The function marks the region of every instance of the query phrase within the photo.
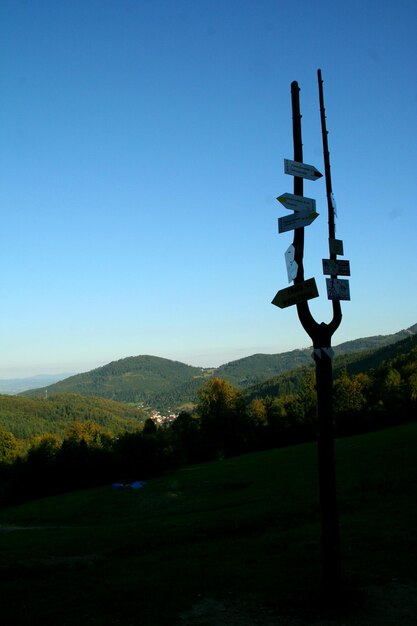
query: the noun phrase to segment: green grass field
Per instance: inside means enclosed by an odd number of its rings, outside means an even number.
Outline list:
[[[413,608],[406,600],[417,595],[417,497],[417,424],[410,424],[336,442],[336,449],[344,586],[341,605],[326,613],[320,603],[320,533],[315,444],[305,444],[187,468],[148,482],[142,490],[112,491],[111,486],[54,497],[0,511],[0,562],[2,623],[6,625],[95,625],[192,626],[269,624],[397,624],[407,625]],[[392,615],[377,604],[378,590],[387,594],[394,588],[402,590],[401,609],[398,593],[390,604]]]

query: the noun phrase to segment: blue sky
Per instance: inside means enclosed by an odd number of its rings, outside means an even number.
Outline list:
[[[43,373],[80,372],[129,355],[152,354],[203,366],[216,365],[257,352],[274,353],[308,346],[312,342],[301,327],[294,306],[282,311],[270,304],[276,292],[288,285],[284,255],[293,233],[277,234],[277,218],[289,213],[274,199],[292,189],[293,179],[283,173],[283,159],[293,157],[290,82],[299,81],[303,124],[304,161],[323,170],[316,69],[322,68],[334,191],[338,212],[336,235],[344,241],[345,257],[351,264],[351,302],[342,303],[344,318],[332,344],[368,335],[391,333],[417,322],[416,248],[417,148],[417,5],[414,0],[352,0],[346,3],[268,0],[70,0],[3,0],[0,6],[0,197],[1,205],[0,378]],[[332,317],[320,260],[328,256],[325,184],[323,180],[304,183],[304,195],[315,198],[320,216],[306,231],[305,277],[315,277],[321,297],[309,302],[315,319],[326,322]]]

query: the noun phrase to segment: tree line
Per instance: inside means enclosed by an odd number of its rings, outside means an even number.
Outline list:
[[[71,421],[63,437],[50,433],[38,436],[33,439],[28,450],[22,453],[18,440],[12,433],[0,428],[0,500],[4,503],[14,503],[55,493],[112,483],[146,479],[185,465],[229,457],[253,451],[311,441],[316,439],[316,401],[314,370],[307,370],[297,392],[273,396],[249,398],[227,381],[217,378],[208,379],[198,390],[198,401],[192,412],[182,412],[170,426],[159,429],[150,418],[133,430],[115,433],[109,428],[90,419]],[[383,363],[377,368],[366,373],[350,374],[345,370],[341,371],[334,383],[334,409],[336,437],[378,429],[415,419],[417,414],[417,346],[409,351]]]

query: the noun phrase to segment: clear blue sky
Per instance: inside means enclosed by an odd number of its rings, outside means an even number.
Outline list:
[[[417,322],[417,69],[417,5],[415,0],[285,1],[281,0],[2,0],[0,7],[0,193],[1,208],[0,283],[0,378],[42,373],[80,372],[129,355],[152,354],[204,366],[216,365],[257,352],[275,353],[311,345],[293,307],[281,311],[270,303],[276,292],[288,285],[284,256],[293,233],[277,234],[277,218],[288,213],[274,198],[292,189],[293,179],[283,173],[283,158],[292,158],[290,81],[299,81],[303,122],[304,161],[323,169],[316,71],[322,68],[334,190],[338,210],[337,237],[344,240],[345,258],[351,260],[351,302],[343,303],[343,322],[333,339],[333,344],[363,336],[395,332]],[[321,297],[309,303],[316,320],[328,322],[332,316],[320,260],[328,256],[325,182],[305,182],[304,194],[316,198],[319,217],[306,231],[306,277],[315,276]]]

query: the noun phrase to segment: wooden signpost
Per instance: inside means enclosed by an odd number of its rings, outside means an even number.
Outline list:
[[[314,200],[303,196],[303,179],[316,181],[323,176],[314,165],[303,164],[303,151],[298,82],[291,83],[294,160],[284,159],[284,172],[294,177],[294,194],[284,193],[276,199],[295,214],[289,218],[280,218],[279,233],[294,230],[292,247],[287,250],[286,257],[288,277],[294,281],[294,285],[279,291],[271,302],[280,308],[296,305],[299,320],[313,342],[313,356],[316,368],[318,450],[318,469],[322,531],[321,539],[323,592],[325,601],[331,602],[340,590],[341,578],[341,568],[336,488],[333,423],[332,389],[333,383],[331,338],[341,323],[342,317],[340,301],[350,299],[349,281],[337,277],[350,275],[350,262],[338,260],[336,255],[343,255],[343,242],[335,237],[335,202],[332,189],[328,143],[321,71],[318,69],[318,82],[328,216],[329,258],[323,260],[323,273],[331,276],[326,279],[327,294],[332,303],[333,317],[330,323],[318,323],[311,314],[308,300],[319,296],[314,277],[305,281],[303,260],[304,254],[304,227],[311,223],[310,217],[314,213],[317,218]]]

